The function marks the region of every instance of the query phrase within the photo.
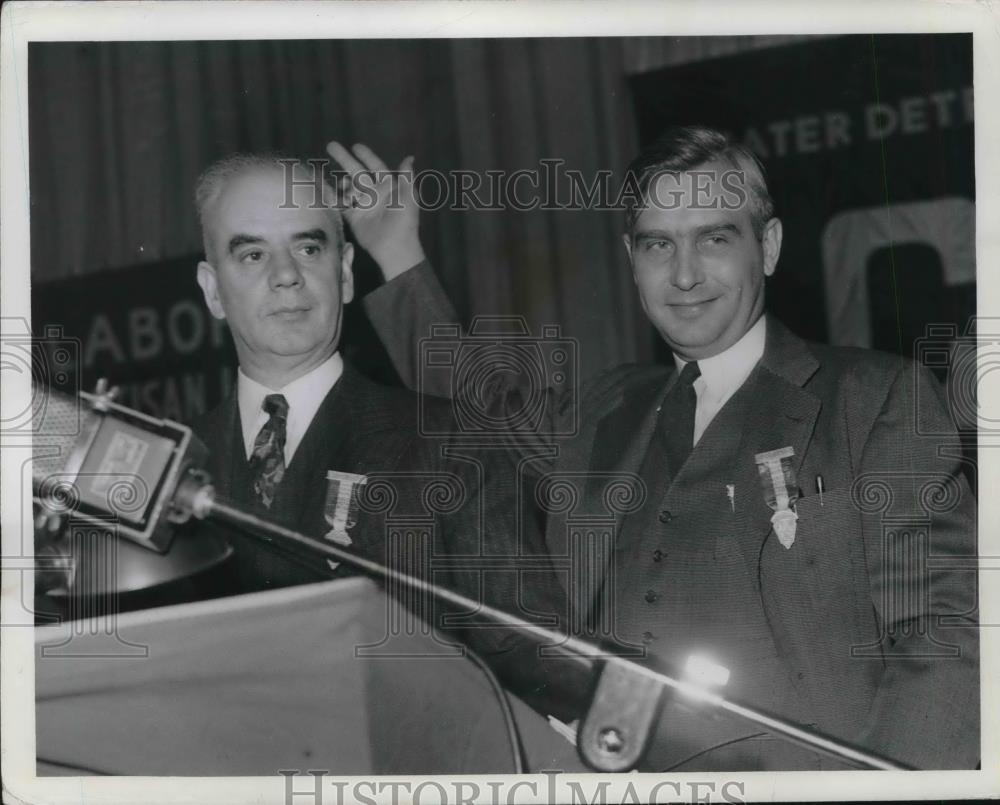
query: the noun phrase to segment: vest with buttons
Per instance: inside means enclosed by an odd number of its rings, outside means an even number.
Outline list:
[[[689,656],[698,654],[730,670],[730,680],[723,690],[726,697],[799,720],[801,711],[785,666],[779,659],[759,593],[754,558],[745,557],[732,530],[735,519],[726,486],[738,461],[752,461],[754,457],[736,455],[747,402],[747,383],[715,417],[681,468],[670,467],[663,434],[670,424],[662,413],[639,472],[648,492],[645,506],[623,520],[608,576],[615,588],[603,598],[612,608],[616,642],[647,648],[647,662],[680,672]],[[749,736],[761,730],[733,722],[719,723],[687,710],[668,719],[675,728],[658,736],[659,749],[649,757],[680,759],[740,736]],[[721,767],[761,768],[770,765],[760,759],[760,742],[743,742],[727,753]],[[785,768],[817,768],[815,757],[797,747],[768,740],[768,751],[778,754]],[[762,495],[757,488],[736,490],[736,495]],[[711,768],[704,755],[692,768]],[[650,770],[665,771],[664,765]]]

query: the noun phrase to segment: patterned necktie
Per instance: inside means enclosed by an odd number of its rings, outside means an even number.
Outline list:
[[[253,491],[266,507],[270,508],[274,498],[275,491],[285,472],[284,449],[286,438],[286,426],[288,410],[288,403],[282,394],[272,394],[265,397],[262,408],[270,416],[256,437],[250,460],[250,469],[253,480]]]
[[[685,365],[676,383],[664,403],[664,417],[666,446],[671,474],[677,475],[693,449],[695,417],[697,398],[693,383],[701,375],[697,361],[692,361]]]

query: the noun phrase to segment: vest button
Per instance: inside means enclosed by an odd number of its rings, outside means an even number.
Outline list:
[[[645,594],[644,598],[647,603],[654,603],[658,598],[656,591],[648,590]]]
[[[668,523],[672,521],[673,517],[672,513],[667,510],[661,510],[659,514],[658,518],[661,523]]]
[[[642,634],[642,640],[643,644],[647,645],[651,643],[654,639],[653,633],[647,631]]]
[[[665,555],[663,551],[657,549],[653,551],[652,557],[654,562],[659,562],[663,559]]]

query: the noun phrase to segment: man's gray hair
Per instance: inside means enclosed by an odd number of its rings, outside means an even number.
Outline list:
[[[200,175],[195,183],[194,200],[202,232],[206,256],[210,259],[206,231],[207,216],[229,181],[247,172],[265,170],[279,170],[290,182],[293,172],[300,170],[305,171],[321,182],[322,203],[328,208],[334,222],[338,248],[342,248],[345,242],[343,217],[336,203],[336,194],[323,173],[321,161],[311,162],[279,153],[245,153],[240,152],[227,155],[209,165]]]

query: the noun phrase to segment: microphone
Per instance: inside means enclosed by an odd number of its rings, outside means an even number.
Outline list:
[[[87,617],[163,597],[191,595],[186,580],[217,574],[234,550],[219,533],[173,528],[189,519],[189,511],[178,509],[173,503],[178,480],[190,476],[208,484],[208,476],[201,469],[208,451],[189,428],[173,421],[156,419],[115,403],[105,380],[100,380],[94,394],[71,395],[37,384],[32,388],[32,481],[35,516],[35,553],[39,569],[34,583],[40,610],[70,617]]]
[[[75,520],[106,528],[113,523],[115,533],[157,553],[165,553],[172,542],[173,525],[187,520],[191,511],[177,508],[171,503],[179,480],[192,470],[197,476],[207,456],[207,449],[188,427],[172,421],[151,417],[115,403],[103,379],[94,394],[82,392],[76,397],[56,390],[33,388],[33,397],[42,401],[33,412],[33,455],[32,482],[35,501],[51,514],[73,513]]]

